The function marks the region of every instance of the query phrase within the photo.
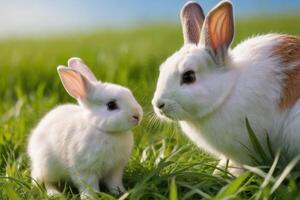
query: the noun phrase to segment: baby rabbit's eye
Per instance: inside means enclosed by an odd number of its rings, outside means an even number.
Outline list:
[[[106,104],[108,109],[109,111],[110,109],[110,111],[118,109],[118,106],[115,100],[111,101],[110,101]]]
[[[196,79],[195,72],[191,70],[188,70],[190,71],[185,71],[187,72],[183,73],[181,80],[181,84],[190,84],[196,81]]]

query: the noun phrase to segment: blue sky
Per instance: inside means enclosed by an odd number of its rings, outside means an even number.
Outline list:
[[[57,33],[83,31],[88,31],[91,29],[104,27],[124,27],[132,25],[136,25],[147,22],[170,22],[179,23],[179,18],[178,13],[186,0],[150,0],[146,1],[134,0],[0,0],[0,36],[20,36]],[[249,17],[255,15],[262,14],[275,15],[279,13],[291,13],[300,12],[300,0],[232,0],[235,7],[236,16],[242,16]],[[206,12],[216,4],[219,0],[197,0]]]

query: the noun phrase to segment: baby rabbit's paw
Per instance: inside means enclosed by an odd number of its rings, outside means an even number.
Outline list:
[[[127,192],[122,184],[120,185],[112,185],[108,186],[108,188],[111,194],[118,196],[119,196]]]

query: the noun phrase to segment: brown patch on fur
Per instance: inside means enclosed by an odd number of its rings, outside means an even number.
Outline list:
[[[283,66],[283,72],[285,76],[283,81],[283,85],[282,92],[279,102],[279,109],[283,111],[284,110],[292,107],[297,101],[300,97],[300,37],[296,36],[284,35],[279,36],[279,40],[281,40],[274,50],[272,56],[280,58]],[[291,64],[295,63],[299,61],[299,64],[290,69],[287,67]]]
[[[300,97],[300,65],[299,65],[294,69],[289,71],[285,73],[287,77],[284,82],[285,84],[283,87],[283,92],[280,99],[279,108],[282,110],[286,110],[284,109],[290,108],[297,102]]]

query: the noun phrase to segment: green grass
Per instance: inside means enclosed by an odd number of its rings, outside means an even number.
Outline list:
[[[63,89],[56,72],[56,67],[60,64],[66,64],[67,59],[73,56],[81,57],[92,69],[99,79],[128,86],[143,106],[145,115],[142,125],[134,129],[135,137],[135,147],[125,172],[124,181],[125,185],[128,190],[127,198],[132,199],[232,199],[300,199],[300,194],[297,180],[300,175],[300,171],[295,170],[290,172],[297,160],[286,168],[280,170],[277,166],[278,156],[269,163],[269,167],[248,167],[249,171],[238,177],[233,177],[225,172],[222,176],[212,176],[217,161],[199,150],[182,135],[176,124],[160,123],[153,119],[153,113],[150,102],[155,88],[159,64],[169,55],[181,46],[182,42],[181,31],[179,25],[151,25],[127,30],[98,31],[94,33],[77,35],[48,39],[0,40],[0,199],[47,199],[44,188],[31,185],[29,162],[26,153],[26,144],[28,135],[30,131],[44,114],[56,105],[66,102],[74,102]],[[286,16],[273,18],[237,21],[237,32],[234,44],[250,35],[260,33],[266,33],[273,31],[300,35],[299,16]],[[78,195],[72,195],[72,190],[66,189],[64,195],[56,199],[78,199]],[[100,193],[98,198],[107,199],[113,199],[117,198],[105,193]],[[253,134],[250,134],[254,142]]]

